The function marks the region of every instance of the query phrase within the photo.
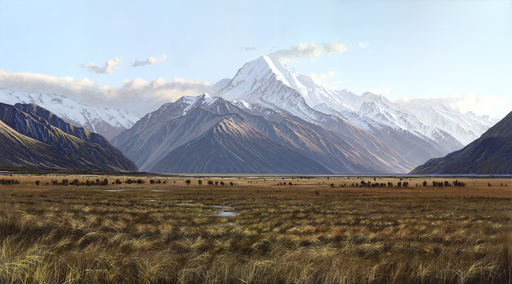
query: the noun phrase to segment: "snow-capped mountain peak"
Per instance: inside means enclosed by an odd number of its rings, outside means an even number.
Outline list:
[[[450,145],[447,149],[452,150],[470,142],[475,139],[497,121],[469,113],[464,114],[459,111],[440,104],[435,105],[392,102],[384,96],[366,92],[359,96],[346,90],[336,91],[326,88],[308,76],[298,74],[295,70],[283,63],[268,56],[262,56],[245,64],[230,81],[224,80],[216,84],[217,88],[214,94],[230,101],[243,101],[252,105],[259,105],[279,111],[285,110],[309,122],[316,123],[321,123],[329,119],[328,115],[333,115],[349,121],[353,125],[359,128],[368,129],[372,126],[387,126],[399,131],[407,131],[423,139],[443,139],[437,142],[444,143],[449,140]]]
[[[11,89],[2,88],[0,91],[0,102],[9,104],[24,103],[22,104],[34,103],[50,111],[60,117],[67,122],[79,127],[84,127],[90,131],[98,133],[109,139],[111,139],[124,130],[130,128],[139,118],[124,110],[114,109],[103,107],[94,107],[79,103],[67,97],[53,93],[41,93],[29,92]]]

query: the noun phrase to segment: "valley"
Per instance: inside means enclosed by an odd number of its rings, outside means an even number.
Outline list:
[[[512,21],[512,1],[325,1],[233,1],[161,1],[43,1],[0,1],[0,284],[245,284],[387,284],[512,284]]]
[[[0,283],[62,283],[66,282],[85,283],[332,283],[505,283],[511,280],[512,266],[512,207],[512,179],[508,176],[322,176],[232,175],[155,175],[143,173],[113,173],[2,169],[0,175],[0,224]],[[76,178],[78,185],[71,184]]]

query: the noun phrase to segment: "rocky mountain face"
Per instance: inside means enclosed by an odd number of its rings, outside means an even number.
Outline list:
[[[334,117],[345,120],[356,127],[367,130],[379,136],[378,132],[395,132],[394,137],[405,135],[409,141],[413,135],[431,146],[425,151],[418,151],[424,156],[415,158],[409,155],[415,162],[422,161],[426,158],[438,157],[459,149],[473,140],[498,121],[484,116],[477,116],[471,113],[464,114],[455,109],[440,105],[411,102],[395,103],[380,95],[376,95],[368,92],[359,96],[345,90],[339,91],[330,90],[317,83],[310,77],[299,74],[285,64],[266,56],[262,56],[253,61],[246,63],[229,82],[223,80],[215,86],[214,96],[220,96],[229,101],[236,101],[265,107],[280,111],[286,111],[307,121],[334,130],[338,122]]]
[[[160,109],[145,116],[131,128],[112,140],[113,144],[120,149],[144,171],[173,172],[235,172],[239,170],[246,172],[265,172],[278,168],[274,156],[275,143],[315,162],[313,172],[319,172],[319,165],[332,173],[343,174],[405,173],[430,159],[440,157],[460,148],[494,124],[492,119],[471,114],[463,114],[453,109],[443,106],[409,103],[395,103],[382,96],[366,93],[360,96],[346,91],[333,91],[322,86],[309,77],[299,74],[284,64],[268,57],[263,56],[244,65],[232,79],[224,79],[215,84],[213,91],[214,96],[183,97],[175,102],[163,105]],[[281,171],[308,173],[308,169],[283,167]],[[282,155],[281,163],[290,158],[292,152],[284,151]],[[224,145],[229,142],[236,151],[226,152]],[[261,141],[265,148],[257,147],[255,141]],[[241,163],[225,166],[229,159],[233,164],[235,160]],[[246,166],[252,163],[258,165],[253,168]]]
[[[8,89],[0,88],[0,102],[13,105],[18,103],[27,104],[35,103],[39,106],[48,110],[55,114],[64,121],[76,126],[85,128],[89,131],[97,133],[103,136],[109,140],[116,136],[123,131],[131,127],[139,118],[123,110],[116,110],[108,108],[97,108],[78,103],[62,95],[45,93],[34,93]]]
[[[295,116],[261,107],[250,109],[243,105],[234,104],[221,98],[203,95],[198,97],[183,97],[173,103],[164,104],[160,109],[145,116],[130,129],[125,131],[112,140],[113,144],[135,162],[142,171],[166,172],[170,171],[203,170],[209,173],[233,172],[237,168],[249,172],[265,173],[272,169],[280,173],[338,173],[365,174],[406,172],[415,166],[372,134],[346,123],[345,128],[352,134],[344,136],[336,132],[306,121]],[[215,166],[205,168],[206,164],[223,161],[228,164],[228,160],[235,164],[232,168]],[[358,144],[364,140],[366,144]]]
[[[222,118],[211,128],[199,137],[174,149],[157,162],[150,170],[154,172],[185,173],[272,173],[295,174],[307,173],[314,174],[332,174],[329,170],[315,161],[272,140],[258,131],[240,117],[236,115],[229,115]]]
[[[88,131],[83,128],[76,127],[64,121],[49,111],[34,104],[21,104],[11,105],[0,103],[0,119],[2,123],[2,164],[6,166],[21,167],[32,167],[48,169],[61,169],[134,172],[138,170],[134,163],[125,157],[119,150],[114,147],[102,136]]]
[[[477,139],[462,149],[454,152],[442,158],[433,159],[413,170],[410,174],[512,174],[512,112],[484,133],[481,137]]]

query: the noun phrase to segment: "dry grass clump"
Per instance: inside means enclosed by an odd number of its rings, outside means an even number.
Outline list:
[[[171,179],[167,187],[151,182],[124,190],[125,184],[105,186],[28,188],[18,184],[0,188],[0,283],[509,283],[512,279],[512,199],[509,192],[493,188],[492,196],[486,196],[469,182],[464,189],[434,189],[430,190],[406,188],[395,190],[378,188],[330,187],[331,179],[324,185],[300,185],[302,179],[290,189],[249,185],[227,187],[199,186],[195,180],[190,186],[174,187]],[[234,216],[216,216],[221,211],[236,211]],[[314,194],[319,189],[323,194]]]

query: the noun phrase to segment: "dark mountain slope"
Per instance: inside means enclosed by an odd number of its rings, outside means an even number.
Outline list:
[[[249,113],[245,110],[219,97],[214,98],[204,95],[199,97],[184,97],[175,102],[163,105],[160,109],[145,116],[131,128],[112,140],[113,144],[120,149],[144,171],[152,170],[153,166],[161,159],[175,149],[196,139],[208,131],[224,118],[242,119],[260,133],[275,142],[307,157],[322,165],[334,173],[359,174],[391,173],[396,172],[407,172],[414,167],[391,148],[381,142],[375,137],[368,133],[373,141],[367,142],[377,149],[378,155],[367,149],[357,141],[347,136],[342,136],[338,133],[305,121],[295,116],[279,113],[269,109],[262,109],[259,115]],[[348,125],[354,132],[359,133],[358,129]]]
[[[81,128],[75,128],[71,125],[64,122],[49,112],[36,106],[31,104],[14,106],[0,103],[0,119],[4,125],[4,140],[2,145],[5,149],[19,147],[18,152],[32,151],[31,155],[36,156],[41,153],[51,157],[50,161],[56,161],[55,166],[42,166],[42,168],[75,169],[73,170],[93,170],[100,171],[104,170],[115,171],[137,171],[137,167],[129,160],[117,149],[108,143],[105,138]],[[43,115],[52,120],[54,124],[58,124],[69,132],[75,132],[75,134],[84,136],[85,141],[76,136],[69,134],[57,127],[52,125],[43,117],[36,115],[35,112]],[[12,137],[17,137],[23,141],[31,141],[33,142],[23,144],[17,143]],[[25,112],[19,108],[28,108],[33,108],[35,113]],[[27,147],[26,150],[22,145],[27,145],[32,146],[37,144],[36,148]],[[5,133],[11,133],[10,138],[6,138]],[[11,157],[12,162],[16,161],[15,157]],[[34,144],[33,140],[40,142]],[[11,130],[5,130],[7,126]]]
[[[412,171],[411,174],[512,174],[512,112],[486,132],[479,138],[462,149],[447,155],[443,158],[433,159]]]
[[[198,138],[175,149],[168,154],[154,165],[150,171],[155,172],[192,173],[269,173],[292,174],[332,174],[328,169],[314,161],[296,152],[273,141],[259,132],[241,118],[236,117],[224,118],[212,128]]]

